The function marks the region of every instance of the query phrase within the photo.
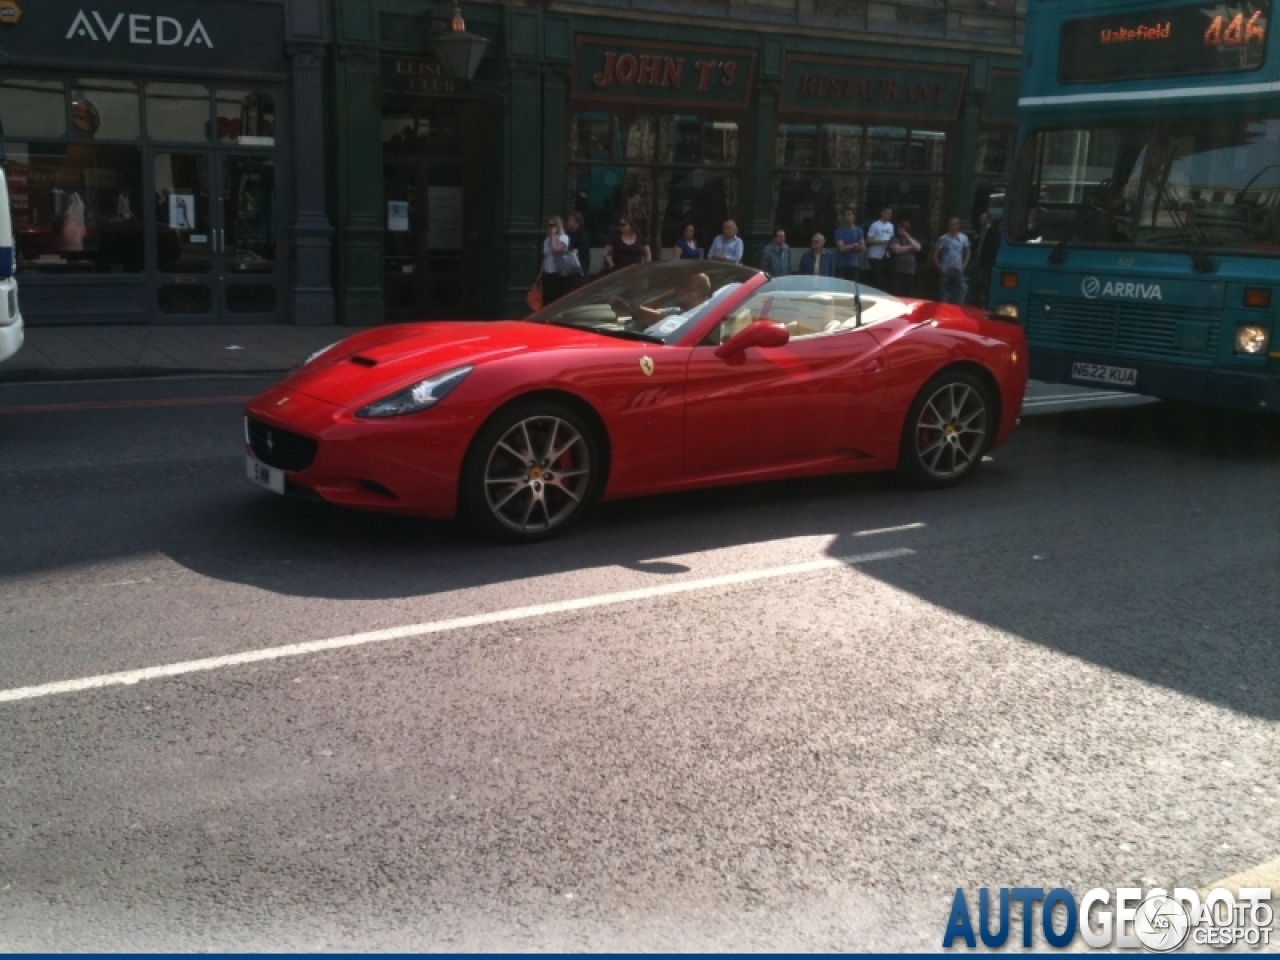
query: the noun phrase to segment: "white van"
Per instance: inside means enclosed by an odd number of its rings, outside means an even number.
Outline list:
[[[18,302],[18,285],[15,273],[16,268],[15,249],[9,195],[2,160],[0,156],[0,362],[16,353],[24,341],[24,328]]]

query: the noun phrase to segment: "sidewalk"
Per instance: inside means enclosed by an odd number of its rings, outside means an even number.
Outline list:
[[[294,368],[312,353],[363,328],[340,326],[244,325],[35,327],[26,329],[26,341],[18,353],[0,365],[0,382],[101,379],[211,373],[282,373]]]

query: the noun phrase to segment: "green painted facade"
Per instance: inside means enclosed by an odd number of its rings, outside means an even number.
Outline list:
[[[736,216],[752,263],[772,232],[778,200],[779,124],[927,125],[946,133],[945,169],[937,173],[946,208],[968,218],[980,165],[1008,163],[977,156],[998,135],[1011,134],[1016,103],[1018,52],[1014,42],[986,43],[756,21],[567,4],[534,7],[471,3],[463,7],[468,30],[491,39],[475,82],[453,81],[420,62],[429,59],[429,37],[447,26],[448,8],[419,2],[334,1],[329,83],[330,213],[334,222],[335,284],[339,321],[348,324],[381,323],[387,315],[388,206],[384,177],[384,106],[392,95],[460,102],[468,129],[486,145],[482,156],[466,156],[468,187],[463,227],[473,254],[463,278],[470,290],[462,316],[522,315],[525,294],[535,277],[545,215],[564,213],[570,203],[567,168],[572,159],[571,120],[576,112],[642,108],[653,111],[732,111],[738,126]],[[397,67],[387,57],[417,58]]]

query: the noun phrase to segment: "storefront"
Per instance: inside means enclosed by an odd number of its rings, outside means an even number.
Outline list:
[[[301,292],[292,256],[298,205],[290,166],[295,149],[321,153],[318,124],[315,143],[292,143],[290,70],[286,56],[285,5],[255,0],[169,0],[142,8],[108,0],[90,5],[65,0],[17,1],[18,19],[0,25],[0,41],[12,60],[0,73],[0,100],[24,312],[29,323],[191,323],[332,322],[332,306],[326,308],[327,274]],[[297,317],[311,297],[316,308]]]
[[[752,264],[777,225],[786,229],[797,255],[815,231],[830,234],[846,206],[865,224],[889,204],[925,243],[941,233],[950,214],[973,219],[1002,182],[1011,157],[1018,56],[1012,44],[913,41],[784,26],[717,23],[705,16],[624,17],[584,5],[582,13],[466,4],[467,28],[491,41],[475,82],[453,79],[429,54],[433,35],[448,28],[445,8],[399,0],[381,7],[366,0],[340,0],[336,96],[339,314],[348,323],[421,317],[519,315],[537,267],[546,216],[578,212],[592,240],[594,264],[623,216],[646,238],[656,259],[665,256],[688,223],[705,249],[727,219],[736,220]],[[367,144],[379,146],[381,163],[371,164]]]

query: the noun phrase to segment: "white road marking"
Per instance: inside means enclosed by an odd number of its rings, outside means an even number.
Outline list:
[[[922,522],[917,522],[908,524],[897,526],[859,531],[853,534],[856,537],[862,537],[889,533],[900,532],[924,528],[926,524]]]
[[[748,583],[913,555],[915,550],[901,548],[843,557],[826,557],[809,561],[554,602],[305,642],[169,664],[0,691],[0,702],[22,701],[113,686],[133,685],[145,681],[397,640],[601,607],[714,588]]]
[[[1199,892],[1203,898],[1210,891],[1217,888],[1226,888],[1236,895],[1241,887],[1270,887],[1273,897],[1280,897],[1280,857],[1278,859],[1259,865],[1208,885]]]
[[[1070,401],[1111,398],[1135,395],[1126,392],[1110,391],[1100,391],[1085,394],[1079,393],[1056,395],[1037,396],[1025,398],[1025,403],[1033,403],[1063,401]]]

